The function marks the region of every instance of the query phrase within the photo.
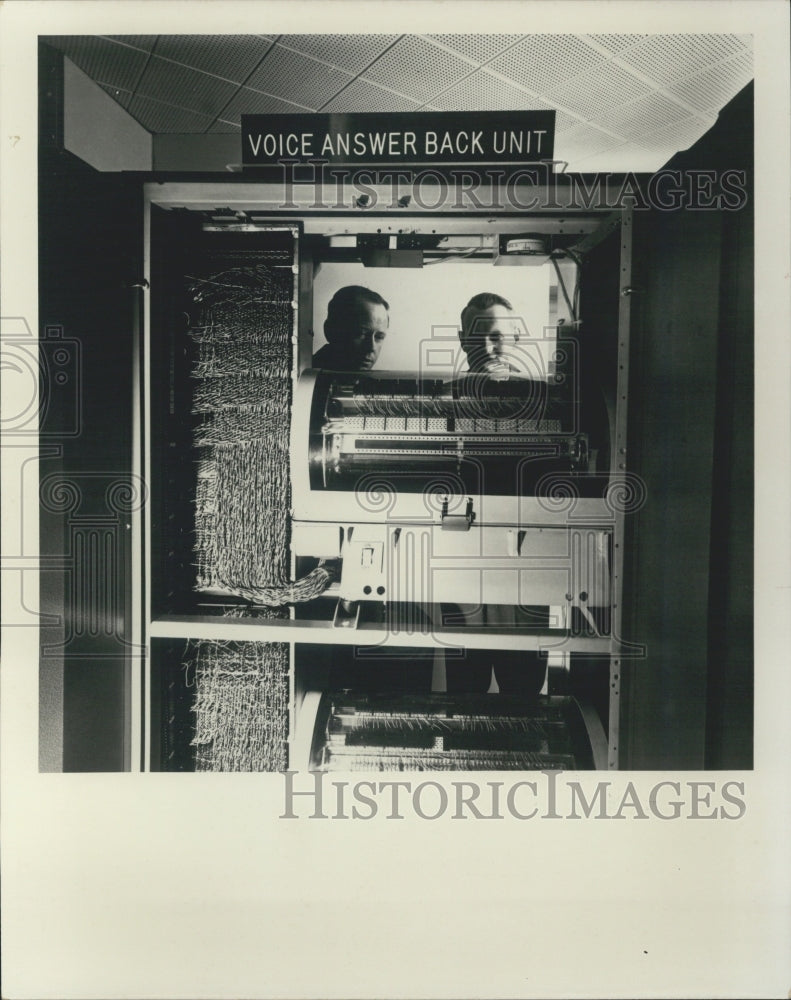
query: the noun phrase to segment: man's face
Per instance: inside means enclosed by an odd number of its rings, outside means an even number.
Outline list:
[[[374,366],[380,354],[389,324],[389,313],[381,304],[359,301],[350,313],[344,328],[339,330],[335,343],[338,353],[342,355],[344,364],[351,370],[369,370]]]
[[[517,327],[512,312],[503,305],[496,304],[488,308],[477,312],[467,319],[463,340],[463,347],[467,355],[470,370],[476,372],[505,373],[509,371],[508,354],[513,350],[513,346],[518,339]]]

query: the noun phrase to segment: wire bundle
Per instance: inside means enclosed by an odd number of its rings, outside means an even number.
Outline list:
[[[195,305],[190,335],[195,345],[192,370],[193,387],[194,445],[198,452],[195,521],[196,590],[220,589],[263,604],[294,586],[289,579],[288,522],[290,503],[289,456],[293,316],[292,309],[293,275],[290,268],[259,261],[190,278],[189,290]]]
[[[183,665],[190,684],[194,684],[195,692],[192,707],[195,717],[195,733],[191,743],[195,748],[195,769],[201,771],[283,771],[287,766],[289,650],[286,643],[222,642],[194,641],[189,644]]]

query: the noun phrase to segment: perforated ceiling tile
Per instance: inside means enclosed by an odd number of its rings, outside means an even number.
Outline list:
[[[733,58],[709,68],[675,85],[668,85],[668,91],[701,111],[714,112],[719,110],[753,78],[753,69],[752,56],[745,52]]]
[[[598,119],[596,124],[605,129],[613,132],[630,141],[637,141],[655,131],[671,126],[689,116],[689,112],[687,108],[658,93],[654,93],[629,105],[624,105],[609,112]]]
[[[356,75],[362,71],[401,36],[395,34],[306,34],[301,35],[284,35],[278,40],[278,44],[324,61],[340,69]]]
[[[112,87],[108,85],[100,85],[105,92],[109,94],[121,107],[127,109],[133,96],[131,92]]]
[[[580,39],[572,35],[545,34],[528,36],[522,41],[489,63],[488,68],[496,71],[539,94],[573,74],[578,74],[606,61],[606,57]]]
[[[559,108],[564,108],[576,113],[588,120],[597,119],[603,108],[612,108],[648,94],[652,91],[647,85],[628,72],[611,63],[604,63],[589,71],[547,91],[545,97]]]
[[[209,133],[239,134],[241,128],[240,124],[218,119],[211,126],[208,130]]]
[[[620,59],[660,85],[673,84],[697,73],[704,68],[743,51],[744,47],[737,35],[687,34],[667,35],[653,35],[619,55]]]
[[[583,124],[579,117],[563,111],[564,110],[556,110],[555,131],[556,136],[573,129],[579,128]]]
[[[571,162],[583,157],[622,145],[622,140],[593,127],[586,125],[582,125],[575,129],[565,132],[556,138],[554,158]]]
[[[644,34],[593,34],[583,36],[586,40],[590,40],[613,53],[617,53],[638,43],[648,37]]]
[[[468,77],[431,99],[431,103],[442,110],[453,111],[504,110],[544,110],[551,109],[551,105],[527,93],[518,87],[490,74],[485,70],[479,70]]]
[[[320,108],[354,77],[350,75],[275,44],[247,82],[247,86],[301,105],[313,110]]]
[[[213,117],[201,114],[184,109],[174,107],[147,97],[135,96],[129,104],[128,111],[141,124],[150,131],[154,133],[202,133],[213,123]]]
[[[50,42],[70,59],[94,81],[115,86],[121,89],[133,90],[149,58],[146,52],[123,45],[95,36],[55,36],[54,40]]]
[[[427,38],[436,41],[478,64],[486,62],[502,53],[507,48],[519,41],[524,36],[517,34],[428,34]]]
[[[272,43],[258,36],[250,35],[223,35],[169,36],[159,36],[155,51],[156,55],[237,83],[244,82],[269,49]]]
[[[275,97],[245,88],[241,88],[222,111],[220,116],[223,120],[240,123],[240,115],[245,114],[285,114],[304,113],[305,109]]]
[[[367,69],[364,78],[391,88],[421,102],[431,99],[455,81],[469,74],[473,68],[470,63],[444,50],[417,36],[405,36]]]
[[[159,36],[155,35],[122,35],[118,36],[104,36],[111,41],[130,46],[148,52],[152,51]]]
[[[323,108],[324,111],[342,113],[365,112],[393,112],[414,110],[418,108],[418,103],[408,98],[376,86],[361,79],[355,80]]]
[[[166,99],[168,104],[203,114],[215,116],[224,108],[238,88],[237,84],[231,83],[186,67],[152,56],[137,87],[136,94],[143,97],[148,97],[158,100]]]
[[[666,160],[679,151],[687,149],[709,130],[716,121],[714,117],[691,116],[650,134],[645,135],[637,144],[648,149],[659,149],[670,150]]]

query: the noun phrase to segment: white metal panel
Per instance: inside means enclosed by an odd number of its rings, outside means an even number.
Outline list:
[[[668,91],[694,107],[706,112],[715,113],[721,108],[751,80],[753,75],[753,63],[751,54],[745,51],[738,54],[728,60],[706,69],[676,84],[668,85]]]
[[[272,46],[272,41],[260,35],[159,35],[156,42],[156,55],[209,74],[240,84],[244,82]]]
[[[487,649],[557,650],[566,649],[589,654],[608,654],[611,648],[610,637],[574,636],[516,632],[505,629],[489,628],[485,632],[457,629],[440,630],[429,625],[424,632],[404,631],[381,625],[362,623],[355,628],[335,627],[330,621],[250,620],[201,616],[172,616],[161,617],[151,623],[150,638],[209,639],[213,641],[250,641],[299,642],[326,645],[382,646],[395,647],[434,646],[458,646]]]
[[[647,36],[644,34],[618,34],[612,33],[608,34],[592,34],[583,36],[586,41],[590,41],[614,53],[619,53],[635,45],[644,40]]]
[[[560,81],[606,61],[606,57],[585,42],[582,37],[569,34],[537,34],[528,36],[521,42],[488,63],[488,67],[540,94]]]
[[[477,64],[481,64],[495,58],[522,39],[524,35],[514,34],[452,34],[430,34],[426,37],[456,52]]]
[[[394,89],[416,100],[423,101],[433,96],[439,90],[469,74],[473,68],[470,62],[445,50],[418,36],[404,36],[365,71],[366,79]]]
[[[418,108],[419,102],[402,94],[396,93],[359,77],[346,87],[324,106],[322,110],[328,112],[350,113],[357,112],[393,112],[414,110]]]
[[[321,62],[291,51],[276,44],[246,82],[246,86],[313,109],[321,107],[353,79],[352,75]]]
[[[441,110],[453,111],[498,110],[517,110],[521,109],[540,110],[552,110],[551,106],[517,85],[481,69],[451,86],[432,98],[432,104]]]
[[[351,74],[359,74],[401,36],[394,34],[331,34],[294,34],[281,36],[278,40],[279,45],[323,61]]]
[[[84,72],[96,82],[115,86],[123,90],[133,91],[141,75],[149,57],[147,52],[124,45],[118,44],[99,36],[44,36],[43,40],[64,53]]]
[[[605,62],[582,74],[573,76],[571,80],[552,87],[544,95],[552,104],[573,111],[588,121],[597,119],[603,108],[613,109],[621,104],[632,101],[651,92],[650,86],[638,79],[632,74],[612,63]]]
[[[634,68],[661,86],[669,85],[697,73],[705,66],[710,66],[745,50],[745,46],[740,36],[724,34],[650,34],[632,47],[619,53],[619,60]]]
[[[163,101],[170,105],[207,115],[215,116],[225,107],[238,88],[236,84],[160,58],[154,55],[150,59],[136,89],[136,96],[150,98]]]
[[[254,114],[303,113],[312,109],[305,105],[301,105],[291,101],[245,87],[241,87],[236,92],[222,112],[220,117],[227,122],[232,122],[241,128],[241,114]]]
[[[626,140],[638,142],[655,131],[672,125],[690,116],[685,106],[660,93],[652,93],[629,104],[625,104],[610,110],[598,118],[598,125],[620,135]],[[674,144],[673,151],[678,148]]]
[[[136,96],[129,102],[128,111],[137,121],[151,132],[177,132],[186,133],[203,132],[210,126],[213,120],[212,116],[172,106],[162,102],[146,97]]]

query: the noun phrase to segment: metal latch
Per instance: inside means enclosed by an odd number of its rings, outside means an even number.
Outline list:
[[[467,497],[467,502],[466,509],[464,514],[448,514],[449,501],[449,497],[444,497],[442,502],[441,517],[441,526],[442,530],[455,531],[468,531],[475,519],[476,515],[473,509],[473,502],[472,498]]]

